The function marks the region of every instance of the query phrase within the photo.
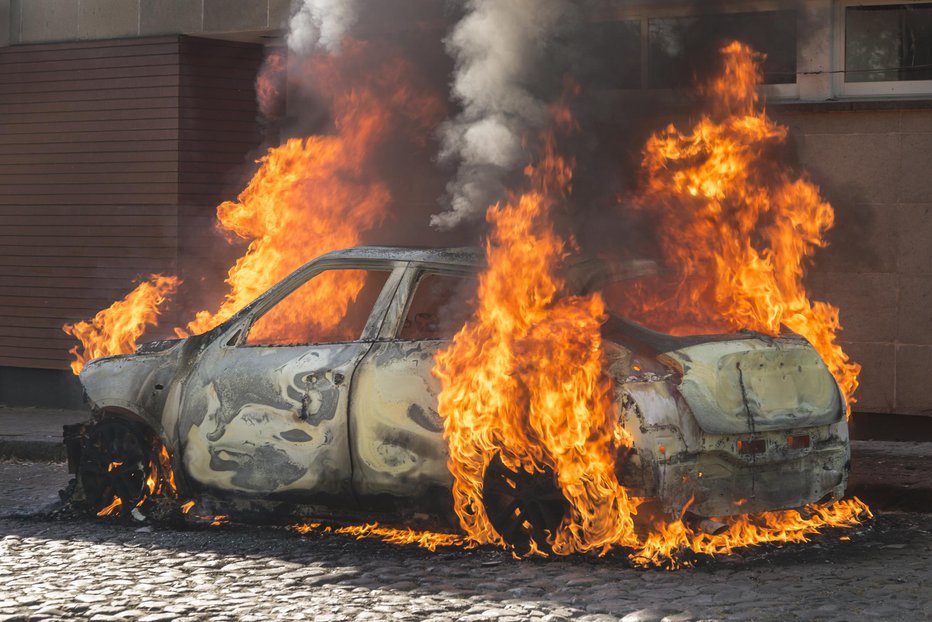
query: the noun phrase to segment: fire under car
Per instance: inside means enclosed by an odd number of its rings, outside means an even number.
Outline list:
[[[433,357],[470,317],[483,255],[474,249],[424,249],[361,247],[329,253],[304,265],[223,324],[201,335],[140,345],[136,354],[95,359],[79,375],[94,414],[92,420],[65,429],[70,471],[76,474],[71,503],[96,515],[120,502],[115,513],[128,518],[137,505],[144,512],[156,481],[173,475],[176,505],[186,498],[218,513],[289,520],[296,517],[409,519],[427,516],[455,525],[443,422],[437,411],[438,380],[432,375]],[[837,383],[814,348],[798,334],[771,336],[753,332],[679,337],[656,332],[612,312],[603,326],[603,368],[614,385],[615,415],[634,443],[618,453],[616,474],[631,495],[650,499],[664,512],[713,525],[709,518],[789,508],[843,496],[847,478],[849,447],[845,401]],[[528,529],[554,531],[566,505],[554,497],[553,473],[514,474],[497,461],[487,469],[483,492],[488,514],[500,534]],[[604,290],[656,272],[656,265],[646,259],[619,263],[591,260],[567,263],[563,280],[578,294]],[[300,329],[326,310],[297,303],[308,289],[324,282],[353,282],[359,293],[340,310],[336,323],[311,335]]]

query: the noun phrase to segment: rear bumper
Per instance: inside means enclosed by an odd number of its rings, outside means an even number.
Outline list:
[[[801,455],[786,457],[780,460],[745,460],[725,452],[706,452],[685,460],[659,465],[659,495],[665,509],[676,514],[688,507],[688,511],[700,516],[723,516],[795,508],[830,497],[842,498],[846,486],[850,452],[847,443],[839,443],[828,447],[814,448]]]

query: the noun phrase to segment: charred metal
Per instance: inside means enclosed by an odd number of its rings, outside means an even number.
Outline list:
[[[138,473],[173,474],[172,498],[248,514],[333,515],[394,509],[400,516],[428,512],[451,519],[448,453],[437,408],[438,381],[432,374],[434,355],[449,338],[402,338],[419,284],[428,274],[471,280],[481,268],[481,254],[473,249],[431,250],[365,247],[333,252],[306,264],[223,324],[202,335],[141,345],[135,354],[89,361],[80,375],[95,419],[64,430],[70,470],[78,474],[78,499],[89,504],[107,503],[107,495],[135,495]],[[656,498],[664,511],[677,516],[687,509],[703,530],[713,533],[720,527],[709,518],[797,507],[829,497],[842,498],[846,486],[849,449],[844,400],[835,380],[810,344],[795,334],[773,337],[750,332],[681,338],[657,333],[613,314],[603,327],[604,368],[614,384],[615,416],[633,443],[618,450],[618,478],[635,496]],[[377,270],[389,273],[358,339],[346,342],[255,346],[246,342],[251,326],[299,286],[332,269]],[[589,261],[568,265],[564,278],[574,292],[596,292],[604,284],[656,272],[654,263],[643,261],[614,265]],[[97,437],[117,434],[134,452],[135,470],[124,472],[130,484],[88,472],[121,460],[117,454],[87,459]],[[152,460],[163,447],[171,460],[152,471]]]

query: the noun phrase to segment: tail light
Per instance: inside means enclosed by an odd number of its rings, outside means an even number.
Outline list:
[[[750,454],[756,454],[766,452],[766,443],[764,439],[751,439],[749,440],[738,440],[736,444],[738,453],[747,455]]]
[[[803,434],[801,435],[791,435],[787,437],[787,444],[792,449],[800,449],[809,448],[811,441],[809,434]]]

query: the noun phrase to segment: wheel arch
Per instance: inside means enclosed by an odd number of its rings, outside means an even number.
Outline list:
[[[65,426],[65,443],[70,472],[75,473],[80,459],[81,442],[90,428],[104,422],[114,420],[129,424],[141,434],[149,436],[149,440],[156,440],[167,452],[176,492],[182,497],[190,489],[178,448],[173,447],[160,421],[134,405],[116,400],[111,402],[96,404],[92,418],[85,422],[71,426]]]

